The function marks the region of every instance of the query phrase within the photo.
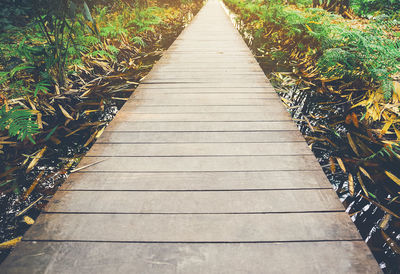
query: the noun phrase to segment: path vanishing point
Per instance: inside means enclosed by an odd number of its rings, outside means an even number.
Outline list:
[[[316,159],[240,35],[217,0],[209,0],[199,13],[168,50],[120,111],[78,166],[98,163],[72,174],[60,189],[12,253],[0,267],[0,273],[108,273],[163,273],[227,273],[380,273],[379,267],[335,193]]]

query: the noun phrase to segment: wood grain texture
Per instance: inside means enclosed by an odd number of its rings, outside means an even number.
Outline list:
[[[188,191],[184,192],[164,191],[141,192],[119,191],[61,191],[56,194],[51,205],[45,209],[49,212],[71,212],[75,213],[82,212],[111,213],[115,212],[122,213],[194,213],[198,214],[203,213],[253,213],[325,211],[344,211],[344,208],[333,191],[330,189],[310,190],[240,191],[232,191],[228,196],[226,192],[218,191]]]
[[[201,156],[241,156],[282,155],[312,155],[311,150],[306,146],[304,142],[294,142],[290,143],[175,143],[153,144],[95,144],[87,154],[87,155],[92,157],[105,156],[109,157],[112,156],[132,156],[136,157],[153,156],[180,156],[184,157]]]
[[[162,131],[199,132],[203,131],[212,132],[231,131],[235,132],[246,131],[295,131],[289,134],[301,136],[295,127],[292,121],[266,122],[234,122],[236,121],[228,122],[190,122],[192,121],[184,122],[144,122],[132,121],[130,122],[113,120],[108,127],[106,132],[113,131]],[[275,138],[279,138],[277,133]]]
[[[344,212],[331,212],[327,213],[285,213],[263,214],[136,214],[41,214],[34,225],[23,237],[27,240],[51,240],[74,241],[124,241],[157,242],[227,242],[302,241],[351,240],[361,240],[360,236],[350,218],[344,218]]]
[[[159,190],[163,191],[178,190],[186,191],[211,190],[220,191],[229,190],[251,190],[274,189],[311,189],[318,188],[332,189],[331,185],[324,176],[322,170],[312,171],[277,171],[255,172],[217,172],[173,173],[169,172],[165,173],[160,172],[154,173],[126,173],[120,172],[116,173],[108,172],[87,172],[83,171],[71,174],[66,182],[61,187],[62,190],[135,190],[143,191],[151,190]]]
[[[299,132],[295,131],[276,131],[268,132],[248,131],[230,132],[224,131],[199,132],[195,131],[191,132],[179,131],[151,131],[151,129],[157,130],[156,126],[161,123],[153,124],[151,128],[149,125],[133,123],[124,123],[127,128],[111,127],[117,131],[105,131],[101,137],[97,142],[98,144],[115,143],[129,144],[138,143],[166,143],[170,144],[175,143],[249,143],[279,143],[283,144],[287,143],[302,142],[304,147],[306,145],[303,138]],[[177,130],[181,128],[174,127],[175,123],[169,127],[159,128],[164,130],[171,129]],[[142,128],[144,127],[149,130],[141,132],[136,130],[139,129],[145,130]],[[186,125],[190,128],[192,124]]]
[[[313,155],[291,156],[227,156],[223,157],[219,156],[199,157],[177,157],[173,156],[169,157],[128,157],[124,156],[118,157],[84,157],[78,167],[78,168],[90,165],[84,171],[124,172],[193,172],[216,171],[222,172],[229,171],[234,171],[238,172],[242,171],[283,170],[320,170],[321,168]]]
[[[22,242],[11,257],[3,265],[2,273],[9,274],[24,274],[39,273],[88,274],[97,273],[101,274],[118,273],[174,274],[201,273],[235,274],[250,273],[291,273],[306,274],[315,273],[326,274],[349,273],[381,273],[377,264],[370,264],[365,262],[374,262],[373,258],[364,242],[360,241],[338,241],[334,242],[304,242],[241,244],[197,244],[143,243],[71,242]]]

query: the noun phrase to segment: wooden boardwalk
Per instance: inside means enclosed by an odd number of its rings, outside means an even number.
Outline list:
[[[98,163],[71,175],[13,252],[0,267],[0,273],[253,273],[379,273],[380,269],[350,219],[314,157],[244,42],[217,1],[210,0],[175,42],[115,118],[81,163],[81,167],[93,163]]]

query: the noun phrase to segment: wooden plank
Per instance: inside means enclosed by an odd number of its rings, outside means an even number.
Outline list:
[[[260,113],[265,111],[266,107],[264,106],[146,106],[135,104],[137,103],[129,104],[128,103],[124,105],[124,110],[136,111],[134,113],[192,113],[190,114],[197,113]],[[271,106],[274,109],[278,110],[282,108],[282,106],[278,106],[275,104]],[[129,102],[134,102],[133,100]]]
[[[90,241],[128,241],[173,242],[257,242],[272,241],[276,242],[287,241],[312,241],[335,240],[360,240],[360,236],[347,214],[342,212],[331,212],[327,213],[304,213],[242,214],[197,214],[193,215],[169,214],[41,214],[34,225],[25,235],[24,240]]]
[[[210,98],[207,96],[199,97],[201,96],[196,96],[196,98],[179,98],[179,96],[175,96],[177,97],[173,100],[170,98],[161,98],[155,97],[151,99],[136,99],[136,104],[144,104],[149,106],[160,105],[220,105],[246,105],[250,106],[255,105],[263,105],[267,107],[271,104],[270,100],[276,100],[272,98],[271,99],[263,98],[222,98],[222,96],[217,100],[214,98]]]
[[[252,88],[234,87],[202,87],[180,88],[182,87],[174,88],[153,88],[150,86],[142,86],[136,89],[135,94],[142,93],[140,92],[145,92],[149,94],[181,94],[185,93],[190,94],[199,94],[199,93],[208,95],[209,94],[219,94],[226,95],[227,99],[231,94],[239,94],[235,96],[238,96],[242,98],[247,96],[245,95],[253,96],[262,94],[264,95],[267,93],[275,94],[277,92],[273,88],[269,87],[270,88],[260,88],[256,87]],[[271,95],[267,95],[268,97],[272,97]],[[279,104],[274,103],[278,106]]]
[[[296,189],[321,188],[331,189],[333,187],[324,176],[322,170],[317,171],[277,171],[255,172],[221,172],[171,173],[113,173],[79,172],[71,174],[66,182],[59,189],[66,190],[137,190],[141,191],[146,190],[180,190],[184,191],[213,190],[217,191],[228,190]]]
[[[114,119],[107,128],[107,131],[102,135],[104,135],[109,131],[159,131],[157,132],[163,131],[186,132],[190,131],[193,132],[223,132],[227,131],[234,132],[249,131],[253,132],[262,131],[271,131],[270,133],[279,141],[279,136],[285,136],[284,131],[292,131],[292,133],[286,133],[288,134],[297,135],[297,140],[300,134],[292,121],[258,122],[214,122],[140,122],[136,121],[128,122],[120,121],[117,123]],[[281,138],[291,139],[289,136]],[[197,135],[200,139],[202,135]],[[248,138],[251,138],[250,133]],[[280,131],[274,133],[273,131]]]
[[[304,138],[297,131],[286,131],[246,132],[185,132],[181,131],[171,132],[154,132],[148,131],[144,132],[136,131],[133,132],[129,130],[136,130],[132,123],[125,123],[118,128],[114,127],[108,127],[111,129],[115,129],[122,130],[113,132],[109,131],[105,131],[101,136],[96,143],[98,144],[113,143],[184,143],[247,143],[245,142],[270,143],[304,142]],[[152,129],[160,129],[155,127]],[[143,128],[140,127],[139,130]]]
[[[166,81],[164,82],[153,82],[141,83],[144,87],[149,88],[153,88],[157,89],[162,88],[190,88],[194,87],[203,88],[223,88],[221,87],[227,88],[231,87],[242,88],[254,88],[262,87],[266,82],[250,82],[245,84],[241,83],[233,83],[229,81],[220,81],[216,80],[211,82],[207,80],[199,81],[195,81],[185,80],[187,81],[175,82]],[[207,64],[208,67],[212,64]],[[168,65],[166,68],[170,68]]]
[[[95,164],[85,168],[85,171],[124,172],[177,172],[181,171],[186,172],[223,171],[252,171],[275,170],[321,170],[320,166],[315,160],[314,155],[304,155],[300,156],[253,156],[197,157],[89,157],[83,158],[78,167],[82,167],[91,164]]]
[[[213,71],[206,73],[202,72],[200,76],[200,73],[196,73],[196,76],[190,78],[196,82],[203,81],[208,78],[208,83],[212,83],[215,81],[228,81],[233,82],[241,80],[250,80],[256,78],[258,78],[264,82],[265,82],[264,75],[259,75],[262,73],[254,73],[250,74],[238,73],[235,74],[230,72],[226,73],[221,72],[217,74]],[[177,73],[171,73],[170,77],[165,77],[163,73],[156,74],[152,75],[151,80],[158,83],[163,82],[182,82],[188,79],[188,75],[195,74],[192,72],[188,72],[184,73],[179,73],[177,76]],[[252,88],[240,88],[245,91],[253,89],[257,89],[257,86]],[[270,92],[276,92],[271,88],[263,88]],[[220,87],[226,89],[234,89],[232,88]],[[142,83],[147,83],[146,80]]]
[[[215,80],[217,79],[221,81],[228,81],[241,82],[241,83],[253,80],[257,82],[266,83],[265,75],[261,71],[257,72],[246,72],[234,74],[230,72],[225,72],[221,71],[217,74],[212,71],[205,71],[201,73],[195,73],[197,74],[192,73],[185,71],[187,72],[176,73],[172,73],[168,75],[163,74],[154,72],[147,76],[142,83],[149,81],[150,82],[160,80],[164,81],[169,79],[176,80],[185,81],[195,79],[204,81],[208,79],[208,80]],[[200,56],[195,58],[205,59],[205,56]],[[185,56],[184,54],[179,56]],[[213,82],[215,81],[210,81],[210,83]]]
[[[240,73],[250,73],[248,72],[258,73],[260,72],[260,68],[250,68],[230,67],[221,68],[207,67],[209,68],[201,67],[196,67],[184,68],[176,66],[174,67],[170,66],[169,68],[165,68],[160,66],[155,66],[153,69],[160,73],[166,73],[166,75],[172,72],[172,73],[185,71],[186,72],[191,72],[195,73],[200,72],[208,72],[221,73],[225,72]]]
[[[276,110],[276,112],[254,113],[193,113],[195,114],[185,113],[181,114],[167,113],[157,114],[159,113],[137,113],[133,111],[126,110],[120,113],[115,117],[115,121],[174,121],[179,121],[177,122],[186,121],[191,121],[220,122],[231,121],[248,122],[261,121],[259,122],[268,121],[284,121],[286,120],[291,121],[290,115],[286,112],[282,110]]]
[[[223,75],[210,72],[207,77],[207,75],[198,76],[198,75],[190,77],[190,83],[206,83],[225,82],[242,83],[242,81],[251,80],[257,81],[265,83],[265,76],[258,75],[254,74],[250,75],[236,74],[238,75],[229,74]],[[141,84],[153,84],[151,83],[160,84],[167,83],[167,84],[180,82],[179,83],[185,82],[189,78],[186,76],[179,76],[181,77],[175,76],[168,77],[158,76],[154,76],[148,80],[144,80]],[[272,92],[272,88],[268,91]],[[256,86],[251,88],[257,88]]]
[[[275,99],[252,98],[248,99],[249,98],[232,98],[234,99],[226,98],[220,98],[220,100],[216,101],[215,98],[208,98],[208,95],[200,98],[176,98],[175,100],[171,100],[168,98],[164,98],[142,99],[136,99],[136,104],[144,104],[149,106],[160,105],[181,105],[185,106],[186,105],[219,105],[223,106],[226,105],[243,105],[241,106],[263,105],[267,107],[271,104],[271,100]]]
[[[95,144],[86,155],[91,157],[96,156],[141,156],[185,156],[189,157],[194,156],[206,156],[215,155],[213,156],[256,155],[313,155],[312,151],[308,148],[304,142],[296,142],[292,143],[175,143],[153,144]]]
[[[228,52],[222,51],[224,52],[213,50],[215,51],[201,51],[193,53],[194,52],[182,51],[177,50],[175,51],[167,52],[167,54],[164,54],[165,58],[173,59],[185,58],[189,55],[194,59],[204,58],[208,59],[219,60],[219,58],[227,58],[231,59],[238,58],[240,59],[240,61],[244,62],[250,58],[254,58],[249,53],[244,51],[240,52],[239,51],[235,52],[235,51]]]
[[[172,107],[176,106],[183,107],[206,107],[204,108],[213,107],[264,107],[264,109],[277,109],[282,108],[282,105],[277,104],[275,100],[266,99],[261,100],[253,99],[227,99],[221,102],[221,101],[217,102],[209,100],[204,100],[198,101],[183,99],[185,100],[178,100],[178,103],[174,103],[173,101],[165,101],[157,100],[159,101],[149,100],[138,100],[129,100],[123,105],[124,109],[129,107],[136,106],[140,106],[148,108],[159,107]],[[205,94],[204,97],[208,97]],[[181,104],[177,104],[180,102]]]
[[[186,192],[160,191],[131,192],[125,191],[65,191],[57,192],[49,206],[45,207],[47,212],[57,212],[84,213],[86,212],[97,213],[190,213],[203,214],[214,213],[218,214],[223,213],[248,213],[297,212],[344,211],[344,208],[338,199],[337,195],[330,189],[325,189],[317,190],[314,189],[310,190],[280,190],[258,191],[231,191],[228,196],[226,192],[218,191],[199,191],[195,192],[191,191]]]
[[[162,65],[166,64],[167,65],[171,63],[187,64],[208,63],[216,63],[216,62],[227,65],[228,64],[242,64],[245,66],[249,64],[257,64],[256,60],[252,60],[247,56],[226,56],[222,55],[204,56],[206,55],[200,56],[181,55],[169,56],[167,55],[159,61],[157,65]]]
[[[175,274],[198,273],[230,274],[249,273],[293,273],[303,274],[316,273],[326,274],[349,273],[382,273],[364,242],[360,241],[342,241],[340,242],[299,242],[244,244],[182,244],[158,243],[110,243],[88,242],[23,242],[18,245],[15,251],[3,264],[5,274],[58,273],[72,274],[79,273],[96,273],[101,274],[118,273]]]
[[[169,100],[173,101],[177,99],[182,100],[187,99],[185,100],[190,100],[195,101],[200,100],[204,98],[204,94],[196,92],[188,93],[160,93],[154,94],[151,92],[138,92],[140,93],[135,93],[130,97],[134,100],[138,99],[141,100]],[[209,93],[207,95],[207,99],[217,102],[221,101],[224,102],[225,100],[234,99],[240,100],[241,99],[276,99],[277,94],[271,93]]]

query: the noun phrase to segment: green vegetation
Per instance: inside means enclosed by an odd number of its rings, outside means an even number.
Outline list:
[[[400,12],[399,14],[400,8],[400,0],[351,0],[351,6],[352,10],[359,16],[363,16],[384,15],[380,18],[385,18],[390,17],[395,18],[399,18]]]
[[[284,58],[299,61],[295,72],[319,85],[321,92],[336,93],[354,102],[354,106],[364,106],[362,119],[371,124],[379,121],[383,124],[379,135],[384,135],[392,128],[396,133],[399,142],[400,134],[398,121],[400,90],[398,81],[400,69],[400,42],[396,38],[399,34],[393,30],[393,26],[397,26],[395,21],[382,23],[374,22],[365,23],[361,20],[346,20],[339,15],[333,14],[321,9],[304,6],[284,5],[282,1],[271,1],[267,2],[259,1],[248,2],[239,0],[226,0],[227,4],[240,14],[249,31],[257,38],[262,38],[264,42],[263,48],[267,51],[271,48],[276,48],[275,52],[270,52],[266,54],[275,55],[280,54]],[[394,141],[391,145],[398,145]]]
[[[77,107],[72,101],[93,100],[95,97],[100,110],[104,108],[104,100],[115,95],[104,94],[104,87],[117,80],[124,80],[138,81],[149,69],[152,61],[158,54],[164,37],[174,35],[180,30],[187,19],[187,15],[200,7],[201,1],[173,1],[166,4],[161,2],[97,1],[45,0],[35,1],[26,0],[22,1],[8,0],[0,11],[0,110],[0,140],[9,147],[14,140],[8,137],[14,137],[21,142],[28,138],[32,144],[43,143],[49,139],[48,133],[57,134],[52,129],[64,119],[66,125],[80,119],[83,111],[87,110],[86,114],[97,110]],[[3,162],[0,166],[0,173],[8,168]],[[93,82],[98,80],[99,86]]]
[[[157,45],[160,31],[172,30],[181,24],[186,12],[190,11],[193,2],[176,2],[174,6],[160,5],[156,3],[108,1],[89,1],[91,8],[83,1],[56,0],[24,1],[23,2],[10,0],[1,10],[0,33],[0,70],[1,106],[6,106],[1,113],[1,121],[10,121],[4,118],[13,107],[19,105],[44,118],[53,116],[57,112],[64,115],[67,119],[75,119],[72,108],[59,101],[63,97],[79,90],[87,80],[95,76],[116,74],[139,69],[135,61],[142,53]],[[40,139],[37,129],[46,129],[46,121],[37,118],[37,124],[22,131],[11,132],[8,124],[4,122],[0,125],[0,129],[10,130],[10,135],[17,135],[20,141],[27,137],[31,140]],[[27,123],[33,119],[33,115],[25,117]]]

